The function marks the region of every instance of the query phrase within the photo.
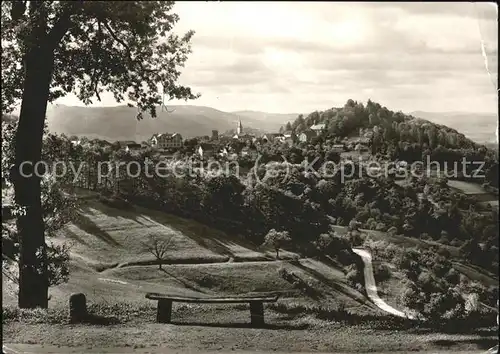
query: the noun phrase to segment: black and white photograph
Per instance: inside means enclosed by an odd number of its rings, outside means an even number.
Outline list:
[[[499,352],[498,4],[494,2],[122,1],[10,1],[1,2],[2,218],[2,354],[134,353],[141,354],[432,353],[494,354]]]

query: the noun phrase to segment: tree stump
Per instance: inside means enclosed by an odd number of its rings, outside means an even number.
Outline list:
[[[87,315],[86,298],[83,293],[78,293],[76,294],[72,294],[69,301],[70,309],[70,323],[81,323],[86,319]]]

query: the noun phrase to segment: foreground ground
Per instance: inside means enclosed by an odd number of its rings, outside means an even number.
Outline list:
[[[77,348],[31,345],[13,345],[10,347],[4,345],[4,354],[40,353],[42,354],[47,353],[71,354],[96,353],[117,353],[117,349],[121,353],[150,354],[184,354],[187,352],[183,350],[174,350],[160,347],[154,348],[101,348],[97,350],[85,348]],[[266,351],[248,351],[232,350],[230,351],[216,351],[220,354],[268,354],[272,352]],[[472,350],[474,351],[461,351],[462,354],[486,354],[484,351]],[[204,354],[208,351],[192,351],[192,350],[187,353],[194,354]],[[457,353],[454,351],[441,351],[440,349],[439,354],[452,354]],[[291,352],[281,352],[273,351],[272,354],[288,354]],[[393,354],[403,354],[407,353],[405,350],[401,352],[393,352]],[[492,351],[487,353],[487,354],[496,354],[498,351]],[[344,353],[338,352],[335,354],[342,354]],[[369,352],[372,354],[378,354],[373,352]],[[378,353],[383,354],[384,352]]]
[[[479,331],[475,334],[448,334],[427,330],[410,329],[400,330],[377,329],[370,325],[345,325],[341,323],[321,321],[305,316],[297,319],[289,320],[287,315],[279,315],[271,311],[266,311],[269,327],[265,329],[247,328],[249,311],[205,307],[174,313],[175,324],[154,324],[154,318],[150,318],[141,323],[130,323],[112,326],[53,324],[29,324],[16,322],[4,323],[3,334],[5,343],[20,343],[70,347],[77,352],[124,352],[132,348],[168,353],[177,352],[226,351],[240,350],[269,352],[273,351],[294,352],[346,352],[353,353],[374,352],[443,351],[457,352],[466,351],[484,351],[498,343],[497,335],[494,330]],[[225,317],[228,321],[221,321]]]

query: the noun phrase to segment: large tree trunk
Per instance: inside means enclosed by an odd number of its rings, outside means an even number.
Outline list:
[[[35,164],[41,160],[42,142],[45,117],[53,67],[53,52],[44,48],[42,39],[30,49],[25,58],[25,74],[21,109],[15,144],[16,165],[17,171],[22,172],[17,174],[14,183],[16,203],[25,208],[25,214],[18,217],[17,224],[20,241],[19,280],[19,290],[18,303],[20,308],[48,307],[48,279],[46,257],[46,247],[44,235],[44,225],[42,213],[40,178],[33,173]],[[24,165],[21,171],[19,168],[24,161]]]

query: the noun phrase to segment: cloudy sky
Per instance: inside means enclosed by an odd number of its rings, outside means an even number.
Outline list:
[[[497,7],[492,3],[416,3],[254,2],[179,2],[174,6],[181,19],[174,30],[181,34],[190,28],[196,31],[192,47],[193,51],[182,74],[181,83],[188,85],[202,94],[201,98],[188,104],[204,105],[227,111],[242,110],[257,110],[271,112],[309,112],[342,105],[350,98],[361,101],[371,98],[393,110],[496,112],[498,107],[496,88],[497,76]],[[116,105],[112,97],[105,94],[102,102],[95,105]],[[58,102],[73,105],[79,104],[74,97],[70,96]],[[484,44],[490,76],[487,72],[481,46],[481,38]]]

